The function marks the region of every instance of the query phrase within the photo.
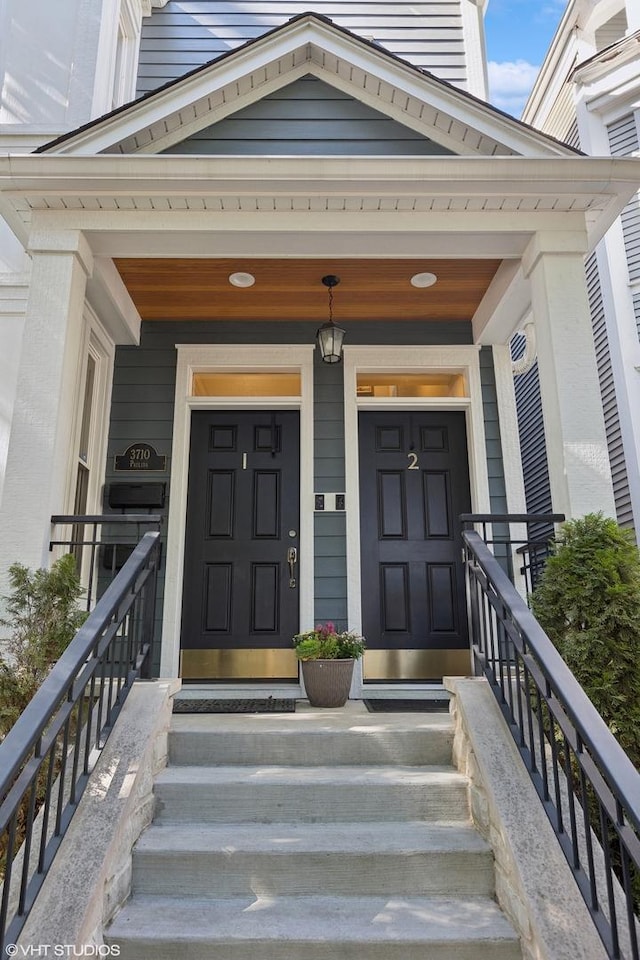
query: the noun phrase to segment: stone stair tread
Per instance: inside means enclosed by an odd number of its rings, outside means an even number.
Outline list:
[[[454,728],[447,716],[434,715],[435,721],[412,723],[403,718],[399,722],[394,715],[394,722],[371,723],[362,718],[347,725],[320,723],[316,726],[283,726],[270,716],[263,718],[268,727],[247,721],[247,716],[228,716],[222,729],[214,725],[207,715],[176,715],[169,733],[169,754],[171,764],[185,765],[240,764],[291,764],[303,766],[328,765],[348,765],[387,762],[404,765],[450,764]]]
[[[468,779],[451,765],[453,730],[450,715],[370,715],[351,703],[337,711],[300,710],[294,714],[174,715],[169,735],[169,766],[154,777],[155,818],[133,850],[133,893],[105,933],[105,942],[118,944],[124,960],[322,960],[523,960],[519,938],[493,898],[495,888],[492,850],[470,820]]]
[[[189,823],[153,824],[142,835],[135,848],[135,855],[170,854],[202,855],[223,850],[227,854],[264,853],[292,856],[314,853],[348,854],[353,855],[359,852],[381,854],[413,854],[446,852],[489,853],[491,848],[471,824],[458,821],[432,823],[421,821],[345,822],[312,823],[297,821],[269,823]]]
[[[155,781],[156,787],[161,789],[163,785],[234,783],[249,783],[255,787],[267,784],[316,785],[338,783],[342,785],[361,785],[390,783],[427,786],[434,783],[451,784],[465,784],[466,778],[450,766],[435,765],[423,767],[392,765],[342,766],[338,768],[331,766],[219,765],[208,767],[198,765],[168,766],[157,775]]]
[[[123,907],[108,930],[107,942],[130,943],[152,941],[177,944],[197,941],[213,945],[226,942],[265,943],[276,941],[286,944],[315,942],[371,944],[422,943],[426,946],[435,943],[518,943],[516,934],[494,901],[486,897],[433,897],[429,898],[372,896],[368,897],[274,896],[187,900],[171,897],[147,897],[139,895]]]
[[[449,713],[415,714],[370,714],[365,711],[356,714],[350,709],[339,710],[305,711],[292,714],[177,714],[172,715],[170,731],[201,733],[214,732],[218,736],[228,733],[261,734],[274,733],[282,737],[307,735],[320,738],[328,733],[346,733],[366,734],[383,737],[386,732],[401,732],[429,734],[433,731],[453,731],[453,721]]]
[[[157,776],[155,782],[155,817],[158,822],[270,822],[282,820],[336,822],[423,820],[467,821],[469,817],[467,779],[449,766],[269,766],[171,766]]]

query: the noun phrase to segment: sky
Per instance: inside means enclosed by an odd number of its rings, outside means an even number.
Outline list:
[[[567,0],[489,0],[485,16],[485,26],[491,103],[514,116],[519,117],[551,41],[567,4]]]

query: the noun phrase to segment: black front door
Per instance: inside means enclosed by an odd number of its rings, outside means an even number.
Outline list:
[[[296,411],[250,411],[228,412],[197,411],[192,413],[182,616],[182,675],[184,679],[238,679],[297,678],[297,666],[292,650],[292,637],[298,631],[299,415]]]
[[[469,664],[464,579],[462,563],[459,514],[471,511],[465,417],[463,412],[397,412],[361,412],[359,416],[363,629],[368,648],[364,663],[364,680],[439,680],[446,673],[469,673]]]

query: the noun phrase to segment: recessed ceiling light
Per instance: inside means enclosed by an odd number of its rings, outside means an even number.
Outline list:
[[[431,286],[436,283],[438,277],[434,274],[429,272],[421,272],[423,273],[418,273],[412,276],[410,281],[413,286],[419,288],[426,288]]]
[[[251,287],[255,282],[255,277],[251,274],[247,272],[234,272],[228,278],[230,283],[234,286],[244,288]]]

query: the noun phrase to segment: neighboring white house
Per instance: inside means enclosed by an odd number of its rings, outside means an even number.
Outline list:
[[[637,157],[640,150],[640,4],[634,0],[570,0],[522,116],[526,122],[594,156]],[[620,525],[640,529],[640,203],[637,193],[585,263],[618,521]],[[537,371],[535,367],[517,381],[528,507],[548,509],[550,502],[543,447],[539,440],[539,406],[537,402]]]
[[[101,512],[117,484],[155,482],[167,496],[160,641],[154,669],[189,679],[298,681],[290,634],[327,618],[366,631],[369,647],[359,682],[428,681],[469,669],[458,519],[461,512],[521,512],[524,496],[509,342],[525,317],[535,323],[552,508],[570,515],[615,510],[583,263],[632,197],[640,181],[638,160],[588,157],[486,105],[482,3],[464,0],[376,5],[363,2],[270,5],[207,0],[35,2],[1,7],[0,211],[7,225],[0,303],[3,342],[2,427],[8,448],[0,513],[0,574],[16,559],[35,566],[47,561],[51,515]],[[346,330],[343,363],[322,363],[314,338],[330,315]]]

